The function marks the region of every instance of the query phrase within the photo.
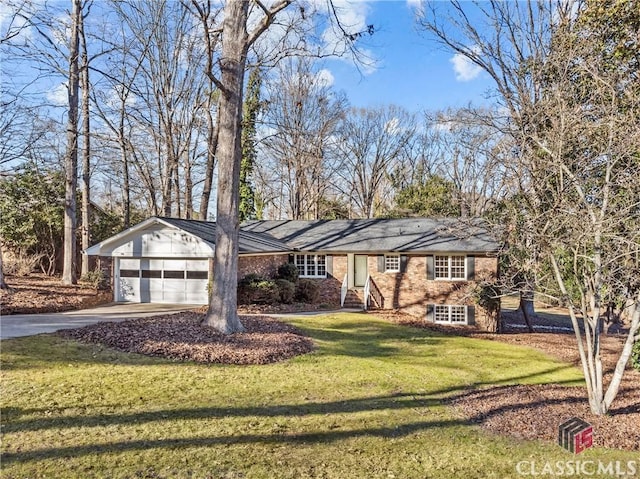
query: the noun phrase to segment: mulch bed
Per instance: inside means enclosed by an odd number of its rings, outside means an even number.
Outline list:
[[[471,390],[451,398],[449,403],[454,407],[462,418],[480,425],[485,429],[499,435],[505,435],[519,439],[557,441],[559,425],[571,418],[576,416],[590,423],[594,428],[594,446],[640,451],[640,389],[637,379],[635,386],[627,385],[620,391],[613,404],[613,409],[605,416],[595,416],[590,411],[584,387],[566,387],[559,385],[527,385],[501,386]],[[630,375],[634,372],[628,371],[624,375]]]
[[[61,279],[57,277],[34,273],[26,277],[16,276],[5,276],[6,281],[11,288],[7,290],[0,290],[0,314],[4,315],[19,314],[30,314],[60,312],[87,308],[110,302],[112,298],[111,292],[99,291],[86,284],[67,286],[62,284]]]
[[[448,401],[462,418],[480,425],[485,429],[499,435],[505,435],[520,439],[534,439],[557,442],[558,426],[575,415],[594,425],[594,446],[640,451],[640,372],[632,369],[628,366],[623,378],[621,387],[607,416],[594,416],[590,410],[585,387],[567,387],[559,385],[513,385],[470,389],[453,397]],[[459,335],[514,344],[538,349],[565,362],[581,367],[575,336],[571,333],[513,333],[493,334],[466,327],[454,327],[429,323],[413,317],[397,313],[387,313],[381,315],[390,321],[408,326],[432,330],[444,334]],[[601,336],[601,349],[605,375],[604,384],[608,384],[624,340],[624,335],[605,334]],[[507,331],[515,331],[507,325]]]
[[[177,314],[135,319],[117,323],[105,322],[81,328],[59,331],[57,335],[82,342],[100,344],[121,351],[168,358],[173,360],[244,365],[273,363],[311,352],[314,348],[313,342],[295,327],[265,316],[241,316],[240,319],[246,332],[224,335],[212,328],[200,325],[205,315],[194,312]]]

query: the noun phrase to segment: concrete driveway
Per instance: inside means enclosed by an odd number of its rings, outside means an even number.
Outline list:
[[[113,303],[95,308],[57,313],[49,313],[22,315],[9,315],[0,317],[0,339],[5,339],[53,332],[63,329],[70,329],[98,323],[104,321],[118,322],[133,318],[145,317],[189,310],[199,307],[198,305],[143,303]]]

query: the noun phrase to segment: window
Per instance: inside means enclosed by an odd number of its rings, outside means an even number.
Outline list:
[[[442,323],[465,324],[467,323],[466,307],[457,305],[435,305],[434,314],[435,322]]]
[[[325,255],[303,254],[295,254],[295,264],[298,270],[299,277],[304,278],[322,278],[326,277],[326,259]]]
[[[124,269],[120,269],[120,277],[123,278],[127,277],[132,278],[137,278],[141,275],[140,274],[139,270]]]
[[[399,272],[400,270],[400,255],[385,255],[385,272]]]
[[[435,279],[458,280],[466,280],[466,256],[435,256]]]
[[[185,275],[184,271],[172,270],[165,270],[163,273],[163,277],[166,279],[184,279]]]
[[[161,278],[162,276],[162,271],[160,270],[142,270],[142,278]]]
[[[187,271],[186,274],[187,279],[208,279],[208,272],[206,271]]]

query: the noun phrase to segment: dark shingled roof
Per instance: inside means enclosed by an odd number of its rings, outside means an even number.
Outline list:
[[[411,218],[409,219],[369,219],[298,221],[288,220],[246,222],[241,225],[242,231],[246,233],[268,234],[300,251],[353,252],[493,252],[498,251],[499,244],[481,227],[482,223],[476,220]]]
[[[273,237],[267,233],[259,233],[241,230],[239,233],[239,253],[279,253],[291,251],[291,247],[285,243]],[[173,218],[161,217],[159,219],[191,234],[211,244],[215,244],[215,233],[216,223],[207,221],[190,220]]]

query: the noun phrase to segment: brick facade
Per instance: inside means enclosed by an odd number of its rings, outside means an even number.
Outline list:
[[[478,281],[485,280],[490,281],[496,278],[498,269],[498,258],[476,255],[474,259],[475,281],[455,281],[429,280],[426,273],[427,267],[427,255],[406,255],[406,270],[402,273],[378,272],[378,255],[368,255],[368,273],[383,297],[383,309],[397,309],[415,316],[425,318],[427,304],[475,305],[471,289]],[[327,266],[327,277],[322,279],[310,279],[318,284],[320,292],[320,302],[331,307],[339,307],[342,282],[348,272],[348,258],[346,254],[332,255]],[[242,279],[245,275],[253,273],[272,278],[280,265],[289,261],[289,256],[285,254],[280,255],[244,256],[239,257],[238,279]],[[475,323],[482,327],[492,323],[481,307],[475,306]]]
[[[334,308],[340,308],[340,298],[342,283],[348,269],[347,254],[343,255],[332,255],[330,271],[327,272],[327,279],[314,280],[319,282],[321,303],[328,305]]]
[[[239,256],[238,261],[238,280],[251,273],[270,278],[276,275],[278,267],[283,264],[288,262],[288,254],[281,254],[279,255],[270,255],[248,256]]]
[[[471,286],[480,280],[490,280],[497,277],[497,258],[476,256],[474,260],[475,270],[475,281],[455,281],[429,280],[426,273],[427,269],[427,257],[423,255],[407,255],[406,269],[404,273],[392,273],[378,272],[378,256],[368,256],[368,267],[371,278],[384,297],[384,309],[398,309],[410,314],[420,317],[426,316],[426,304],[475,305],[471,292]],[[476,323],[483,324],[487,318],[483,317],[484,313],[480,308],[476,307]]]

